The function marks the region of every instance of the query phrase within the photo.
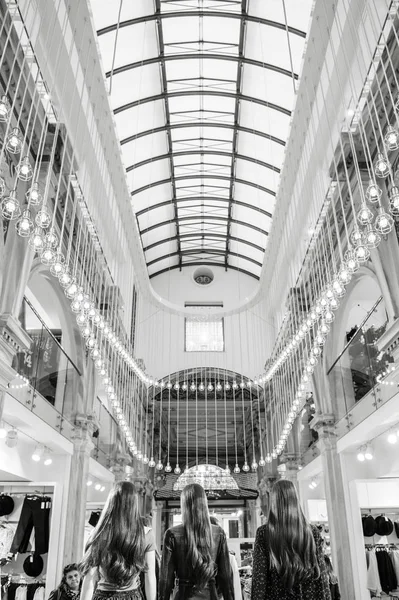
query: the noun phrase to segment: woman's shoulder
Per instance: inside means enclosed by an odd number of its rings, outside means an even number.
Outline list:
[[[166,532],[169,536],[172,536],[178,538],[184,535],[184,526],[181,524],[179,524],[168,529]]]

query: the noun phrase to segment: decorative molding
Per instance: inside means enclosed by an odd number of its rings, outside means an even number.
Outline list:
[[[32,343],[30,336],[25,332],[20,323],[11,313],[5,313],[0,316],[0,351],[3,350],[3,352],[10,364],[16,354],[30,348]]]

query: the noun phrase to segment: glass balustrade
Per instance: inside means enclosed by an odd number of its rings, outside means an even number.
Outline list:
[[[124,439],[118,426],[116,421],[101,401],[97,397],[94,410],[99,426],[98,431],[94,438],[95,447],[92,453],[92,457],[108,469],[117,460],[118,456],[127,453]]]
[[[380,404],[390,398],[397,392],[396,365],[391,354],[382,348],[381,339],[387,328],[387,321],[385,313],[380,306],[382,296],[366,316],[360,326],[347,333],[347,342],[344,348],[332,365],[328,372],[330,391],[336,405],[337,415],[340,420],[344,417],[367,396],[373,398],[370,404],[373,410],[377,409]]]
[[[16,355],[12,365],[18,376],[10,385],[10,392],[16,395],[26,386],[32,398],[24,402],[38,413],[46,413],[46,405],[51,404],[62,418],[71,421],[73,413],[76,409],[75,404],[81,382],[81,373],[62,347],[62,336],[60,330],[50,330],[29,301],[25,297],[21,311],[20,322],[32,341],[30,347]],[[38,399],[45,399],[45,404]]]

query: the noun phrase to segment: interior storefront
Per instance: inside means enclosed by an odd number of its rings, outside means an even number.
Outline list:
[[[235,600],[249,600],[254,544],[259,526],[269,529],[270,495],[277,480],[293,482],[304,513],[333,568],[329,582],[340,586],[342,600],[399,597],[399,70],[399,0],[146,0],[111,2],[104,0],[0,0],[0,453],[0,597],[4,600],[38,600],[45,600],[60,582],[64,565],[79,562],[115,482],[132,481],[142,521],[153,530],[156,547],[161,553],[165,531],[182,523],[181,492],[191,482],[204,487],[210,514],[223,530],[240,569],[242,590]]]

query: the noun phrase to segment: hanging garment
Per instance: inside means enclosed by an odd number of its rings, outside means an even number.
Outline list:
[[[15,527],[5,522],[0,524],[0,559],[6,558],[10,550],[15,533]]]
[[[43,585],[39,585],[35,591],[34,593],[33,600],[44,600],[45,598],[45,588]]]
[[[391,558],[394,569],[397,578],[398,584],[399,582],[399,550],[393,550],[391,551],[390,552],[390,558]]]
[[[25,585],[19,585],[16,590],[15,595],[15,600],[27,600],[27,586]]]
[[[27,496],[24,501],[16,532],[11,547],[10,552],[14,554],[19,552],[24,553],[28,551],[28,544],[33,528],[35,533],[35,553],[40,555],[48,552],[49,536],[49,516],[50,512],[48,499],[42,498],[35,496]]]
[[[380,580],[376,555],[375,549],[371,549],[373,550],[366,551],[366,558],[368,567],[367,574],[367,588],[373,596],[380,597],[382,590]]]
[[[386,550],[378,550],[376,553],[378,568],[382,590],[387,594],[397,588],[397,580],[395,572],[393,566],[391,558]]]

